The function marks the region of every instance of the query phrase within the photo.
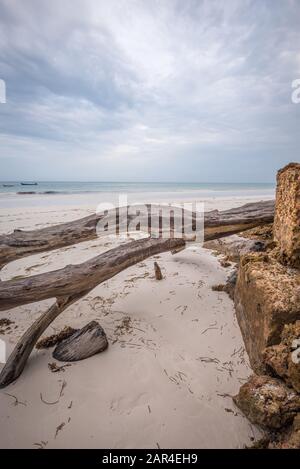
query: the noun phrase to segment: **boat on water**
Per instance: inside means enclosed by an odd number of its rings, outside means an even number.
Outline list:
[[[21,185],[26,186],[35,186],[39,184],[36,182],[31,182],[33,183],[27,182],[29,183],[25,182],[21,182]]]
[[[4,184],[1,186],[6,187],[13,187],[16,185],[12,184]]]

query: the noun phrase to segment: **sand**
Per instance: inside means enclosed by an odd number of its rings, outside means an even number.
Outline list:
[[[234,266],[223,268],[211,251],[193,244],[185,250],[175,255],[168,253],[156,256],[132,267],[94,289],[90,294],[72,306],[53,322],[45,334],[50,335],[61,330],[66,325],[76,328],[83,326],[92,320],[98,320],[108,335],[109,347],[105,352],[83,361],[74,363],[55,374],[47,365],[54,362],[50,350],[34,350],[22,375],[15,383],[0,391],[0,448],[7,448],[235,448],[241,448],[260,436],[260,431],[247,420],[234,405],[231,398],[251,373],[232,302],[226,293],[214,291],[210,287],[225,281]],[[71,263],[79,263],[124,241],[107,237],[50,252],[39,254],[10,263],[1,272],[1,280],[31,275],[59,268]],[[92,212],[92,206],[69,206],[6,208],[0,211],[0,232],[8,232],[15,228],[29,229],[78,218]],[[9,351],[29,325],[52,303],[51,299],[0,313],[0,318],[8,318],[14,322],[10,330],[0,336],[6,343]],[[237,199],[209,203],[209,208],[226,208],[242,204]],[[155,280],[153,264],[156,259],[164,277],[161,281]]]

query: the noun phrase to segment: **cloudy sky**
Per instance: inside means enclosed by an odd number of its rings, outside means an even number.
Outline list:
[[[276,170],[288,162],[300,160],[300,106],[291,102],[292,81],[300,77],[300,0],[294,0],[120,0],[0,0],[0,78],[5,80],[7,89],[7,104],[0,104],[0,179],[89,180],[203,181],[214,182],[272,182]]]

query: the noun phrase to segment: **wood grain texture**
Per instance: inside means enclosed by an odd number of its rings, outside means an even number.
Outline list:
[[[74,221],[36,230],[30,231],[15,230],[13,233],[0,236],[0,268],[9,262],[25,256],[60,248],[94,239],[98,236],[97,227],[99,223],[103,222],[104,217],[112,217],[116,216],[115,210],[109,213],[95,214]],[[274,217],[274,201],[263,201],[265,202],[252,203],[244,205],[238,208],[222,211],[213,210],[204,214],[204,236],[205,240],[214,239],[218,237],[226,236],[256,226],[273,221]],[[139,216],[132,214],[128,216],[131,221]],[[178,208],[174,208],[175,216],[178,216]],[[151,211],[151,205],[146,205],[147,210]],[[151,235],[151,227],[148,234]],[[145,219],[148,214],[144,214]]]
[[[31,325],[18,342],[8,359],[0,374],[0,388],[3,388],[9,385],[19,377],[23,371],[29,356],[39,338],[55,318],[65,310],[69,306],[78,299],[81,297],[79,295],[68,298],[62,298],[56,302]]]
[[[4,281],[0,283],[0,310],[6,310],[21,305],[43,300],[50,298],[65,298],[92,289],[101,283],[111,278],[123,270],[147,258],[160,253],[168,251],[175,251],[185,246],[185,241],[182,239],[143,239],[128,243],[110,250],[83,263],[75,265],[70,265],[58,270],[37,275],[22,279]]]
[[[155,260],[154,264],[154,268],[155,276],[156,280],[162,280],[163,278],[161,270],[157,262]]]
[[[37,320],[31,326],[20,339],[0,374],[0,388],[6,387],[20,376],[26,364],[28,358],[37,341],[53,320],[69,306],[87,294],[97,285],[112,277],[123,270],[153,255],[167,251],[176,251],[185,247],[185,241],[181,239],[143,239],[118,247],[98,256],[91,260],[79,265],[66,267],[57,271],[39,275],[26,279],[16,287],[15,282],[11,281],[0,283],[0,288],[5,287],[0,294],[0,307],[5,304],[7,308],[30,302],[37,301],[37,296],[41,299],[56,297],[56,302]],[[42,290],[41,284],[47,287],[47,292]],[[51,286],[48,282],[52,280]]]
[[[90,357],[103,351],[108,347],[108,341],[105,332],[98,322],[92,321],[69,337],[58,344],[53,352],[53,357],[57,360],[67,362],[79,361]]]
[[[25,333],[19,341],[9,358],[0,375],[0,387],[5,387],[19,377],[24,368],[28,358],[36,342],[54,319],[73,303],[84,296],[99,284],[111,278],[125,269],[151,256],[168,251],[175,253],[185,248],[186,242],[181,238],[160,238],[156,239],[152,237],[129,243],[115,248],[78,265],[69,265],[62,269],[18,280],[12,280],[0,282],[0,310],[6,310],[21,305],[56,297],[56,303],[38,319]],[[103,215],[93,215],[76,221],[38,230],[26,232],[16,231],[10,235],[0,236],[0,267],[10,261],[32,254],[62,247],[95,238],[97,234],[97,224]],[[274,201],[268,201],[254,204],[247,204],[241,207],[221,212],[215,211],[205,213],[204,220],[204,239],[208,240],[222,237],[273,221],[274,215]]]

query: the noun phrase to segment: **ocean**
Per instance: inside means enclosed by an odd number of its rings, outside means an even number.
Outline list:
[[[14,207],[69,204],[74,205],[88,205],[109,202],[115,203],[120,195],[127,195],[129,203],[143,202],[199,201],[212,198],[273,198],[275,193],[275,184],[267,183],[199,183],[171,182],[90,182],[36,181],[36,185],[23,185],[19,182],[11,181],[0,182],[0,208]]]

